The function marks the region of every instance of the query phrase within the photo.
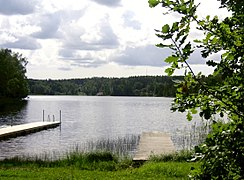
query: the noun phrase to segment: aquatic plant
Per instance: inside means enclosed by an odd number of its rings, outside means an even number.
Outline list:
[[[199,124],[195,123],[190,126],[187,126],[182,129],[178,130],[178,129],[173,133],[171,135],[172,140],[176,148],[176,150],[180,151],[181,150],[192,150],[197,146],[203,143],[210,132],[211,130],[211,123],[210,121],[206,121]]]

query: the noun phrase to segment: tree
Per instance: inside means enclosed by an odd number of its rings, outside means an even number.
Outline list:
[[[205,119],[213,119],[217,113],[222,118],[225,114],[229,119],[228,123],[221,123],[213,121],[213,130],[207,138],[205,144],[201,146],[197,149],[202,159],[202,165],[200,170],[193,172],[193,178],[202,179],[244,179],[244,95],[243,87],[244,77],[244,17],[244,0],[219,0],[221,4],[219,8],[226,8],[232,15],[222,20],[216,16],[212,17],[208,16],[201,20],[197,15],[197,9],[200,4],[195,4],[194,0],[149,0],[149,6],[154,7],[160,4],[164,7],[165,13],[179,13],[179,20],[171,24],[167,24],[163,25],[161,30],[156,30],[157,36],[163,40],[157,46],[161,48],[170,48],[173,54],[164,60],[170,64],[170,68],[166,69],[167,75],[172,75],[176,69],[185,69],[185,79],[177,85],[177,94],[172,107],[173,111],[187,112],[187,119],[191,120],[193,115],[199,111],[199,115]],[[197,74],[194,73],[191,66],[188,61],[193,52],[200,50],[202,57],[207,60],[206,65],[214,68],[214,71],[210,79],[221,79],[215,83],[207,80],[201,73]],[[204,33],[204,39],[191,40],[190,33],[197,30]],[[210,56],[217,53],[221,55],[220,61],[214,61]]]
[[[22,57],[22,55],[18,53],[15,53],[8,49],[1,49],[0,52],[0,97],[3,98],[11,98],[18,99],[25,98],[28,94],[28,87],[27,80],[25,75],[27,62],[26,58]]]

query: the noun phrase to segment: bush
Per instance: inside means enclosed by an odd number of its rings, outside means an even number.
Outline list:
[[[239,121],[238,123],[231,122],[226,124],[222,123],[217,123],[213,124],[213,131],[209,135],[206,140],[207,141],[196,149],[196,155],[201,158],[201,163],[200,169],[192,170],[191,177],[195,179],[244,179],[244,128],[243,121]]]

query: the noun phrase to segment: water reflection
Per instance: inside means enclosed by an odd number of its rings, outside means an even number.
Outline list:
[[[3,126],[20,124],[24,123],[23,119],[25,119],[26,111],[27,106],[28,102],[27,100],[23,100],[21,101],[1,101],[0,104],[0,128]]]

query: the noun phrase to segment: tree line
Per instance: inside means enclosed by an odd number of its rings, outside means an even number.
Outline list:
[[[183,76],[175,76],[171,77],[167,76],[134,76],[136,77],[120,78],[111,78],[99,77],[80,79],[55,80],[47,79],[49,80],[42,80],[28,79],[30,95],[84,95],[93,96],[97,95],[110,96],[155,96],[174,97],[176,92],[175,81],[183,80]]]

